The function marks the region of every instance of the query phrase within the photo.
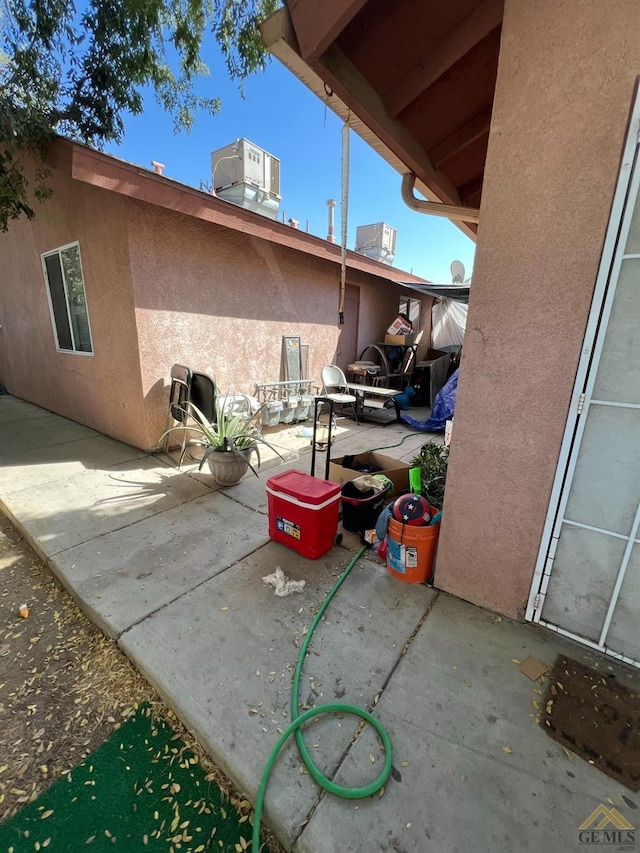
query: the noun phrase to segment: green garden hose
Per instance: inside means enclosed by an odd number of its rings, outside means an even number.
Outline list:
[[[261,818],[266,788],[271,771],[281,749],[292,734],[294,733],[302,761],[317,784],[333,795],[348,799],[359,799],[369,797],[378,791],[386,782],[390,774],[392,766],[392,748],[388,734],[380,722],[374,716],[364,709],[347,703],[332,703],[309,709],[301,714],[299,710],[299,684],[307,652],[313,633],[329,604],[355,565],[368,548],[365,544],[358,552],[348,565],[322,604],[313,621],[301,648],[297,663],[292,686],[291,707],[292,722],[282,734],[270,754],[261,778],[256,800],[251,851],[255,853],[259,851],[259,838]],[[385,764],[379,776],[371,783],[363,787],[353,788],[342,786],[332,781],[317,768],[304,742],[300,729],[306,722],[323,714],[336,712],[357,716],[371,725],[377,731],[385,751]]]
[[[410,432],[403,437],[399,442],[390,445],[386,445],[379,447],[371,448],[366,452],[373,452],[385,449],[395,448],[403,444],[407,439],[418,436],[424,435],[424,433],[416,432]]]

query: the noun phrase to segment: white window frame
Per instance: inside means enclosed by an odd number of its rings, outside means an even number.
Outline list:
[[[78,240],[41,253],[41,261],[51,320],[56,351],[60,353],[92,357],[94,353],[93,336],[90,323],[88,302],[80,246]],[[69,304],[69,294],[61,254],[64,250],[77,247],[85,301],[91,351],[80,350],[76,348],[76,342]],[[50,285],[46,265],[46,259],[55,255],[59,256],[64,289],[67,318],[71,337],[74,348],[70,349],[62,348],[59,343],[58,329],[54,311]]]

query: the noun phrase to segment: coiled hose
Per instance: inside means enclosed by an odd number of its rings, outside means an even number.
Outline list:
[[[290,736],[294,733],[300,755],[306,768],[317,784],[333,795],[348,799],[359,799],[369,797],[378,791],[386,782],[390,774],[392,766],[392,748],[389,736],[380,721],[363,708],[346,703],[331,703],[299,713],[299,688],[301,675],[309,645],[314,631],[328,606],[358,561],[367,550],[366,544],[358,552],[348,565],[322,604],[313,621],[300,650],[293,680],[291,699],[291,723],[280,737],[269,756],[263,772],[257,794],[255,809],[251,851],[258,853],[261,818],[267,783],[278,754]],[[384,747],[385,753],[385,764],[379,776],[370,784],[356,788],[346,787],[333,782],[315,765],[303,739],[300,729],[306,722],[323,714],[337,712],[356,716],[368,723],[375,729]]]

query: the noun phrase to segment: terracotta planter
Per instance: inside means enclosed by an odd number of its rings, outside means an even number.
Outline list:
[[[248,470],[249,464],[249,460],[254,448],[249,448],[242,452],[245,458],[230,451],[215,452],[210,454],[207,460],[211,474],[219,485],[226,486],[230,486],[238,484]]]

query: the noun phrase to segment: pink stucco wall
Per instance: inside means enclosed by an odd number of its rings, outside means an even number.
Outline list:
[[[0,303],[0,380],[11,393],[117,438],[139,445],[145,440],[144,416],[126,227],[125,202],[120,196],[77,183],[55,169],[52,174],[53,199],[37,207],[34,222],[19,221],[11,224],[9,233],[0,236],[0,267],[2,271]],[[57,352],[41,259],[42,253],[79,240],[94,349],[92,356]]]
[[[48,154],[54,198],[37,209],[34,222],[17,221],[0,241],[0,263],[4,272],[0,294],[0,380],[11,393],[143,449],[154,447],[165,427],[171,365],[178,361],[214,376],[222,392],[253,392],[255,383],[280,379],[281,336],[296,334],[310,347],[310,377],[319,383],[322,365],[335,360],[337,347],[344,362],[352,361],[366,344],[380,339],[397,311],[401,293],[408,292],[393,282],[416,279],[349,252],[347,279],[351,296],[357,293],[358,312],[345,313],[347,324],[338,326],[340,247],[219,201],[197,191],[73,143],[58,138]],[[40,254],[79,241],[94,350],[92,355],[57,353]],[[428,337],[430,299],[423,298],[424,329]]]
[[[387,268],[351,253],[347,273],[350,295],[357,294],[358,312],[346,313],[347,325],[338,326],[340,265],[339,248],[103,155],[59,139],[49,152],[54,198],[38,209],[34,222],[15,222],[0,242],[3,285],[0,295],[0,380],[13,394],[144,449],[154,447],[165,427],[171,365],[179,361],[215,377],[221,392],[253,392],[255,383],[280,380],[281,336],[298,334],[310,348],[310,377],[319,383],[322,365],[335,360],[337,347],[346,366],[369,343],[380,340],[397,311],[402,288],[387,279]],[[80,244],[94,354],[57,353],[40,254],[76,241]],[[424,327],[428,337],[430,299],[424,298]],[[389,269],[389,277],[412,280],[413,276]]]
[[[177,361],[214,376],[221,391],[253,393],[255,382],[279,381],[282,335],[300,335],[302,343],[310,345],[310,377],[319,380],[322,365],[334,361],[339,333],[338,308],[340,268],[337,264],[246,234],[136,201],[129,201],[128,213],[130,248],[144,397],[146,406],[148,447],[155,442],[165,426],[167,394],[171,366]],[[359,288],[359,321],[356,356],[365,345],[378,340],[398,309],[400,290],[397,286],[358,270],[348,269],[347,282]]]
[[[571,0],[507,0],[469,315],[464,349],[437,574],[438,587],[513,616],[523,613],[530,588],[609,213],[638,64],[640,17],[636,0],[594,3]]]

